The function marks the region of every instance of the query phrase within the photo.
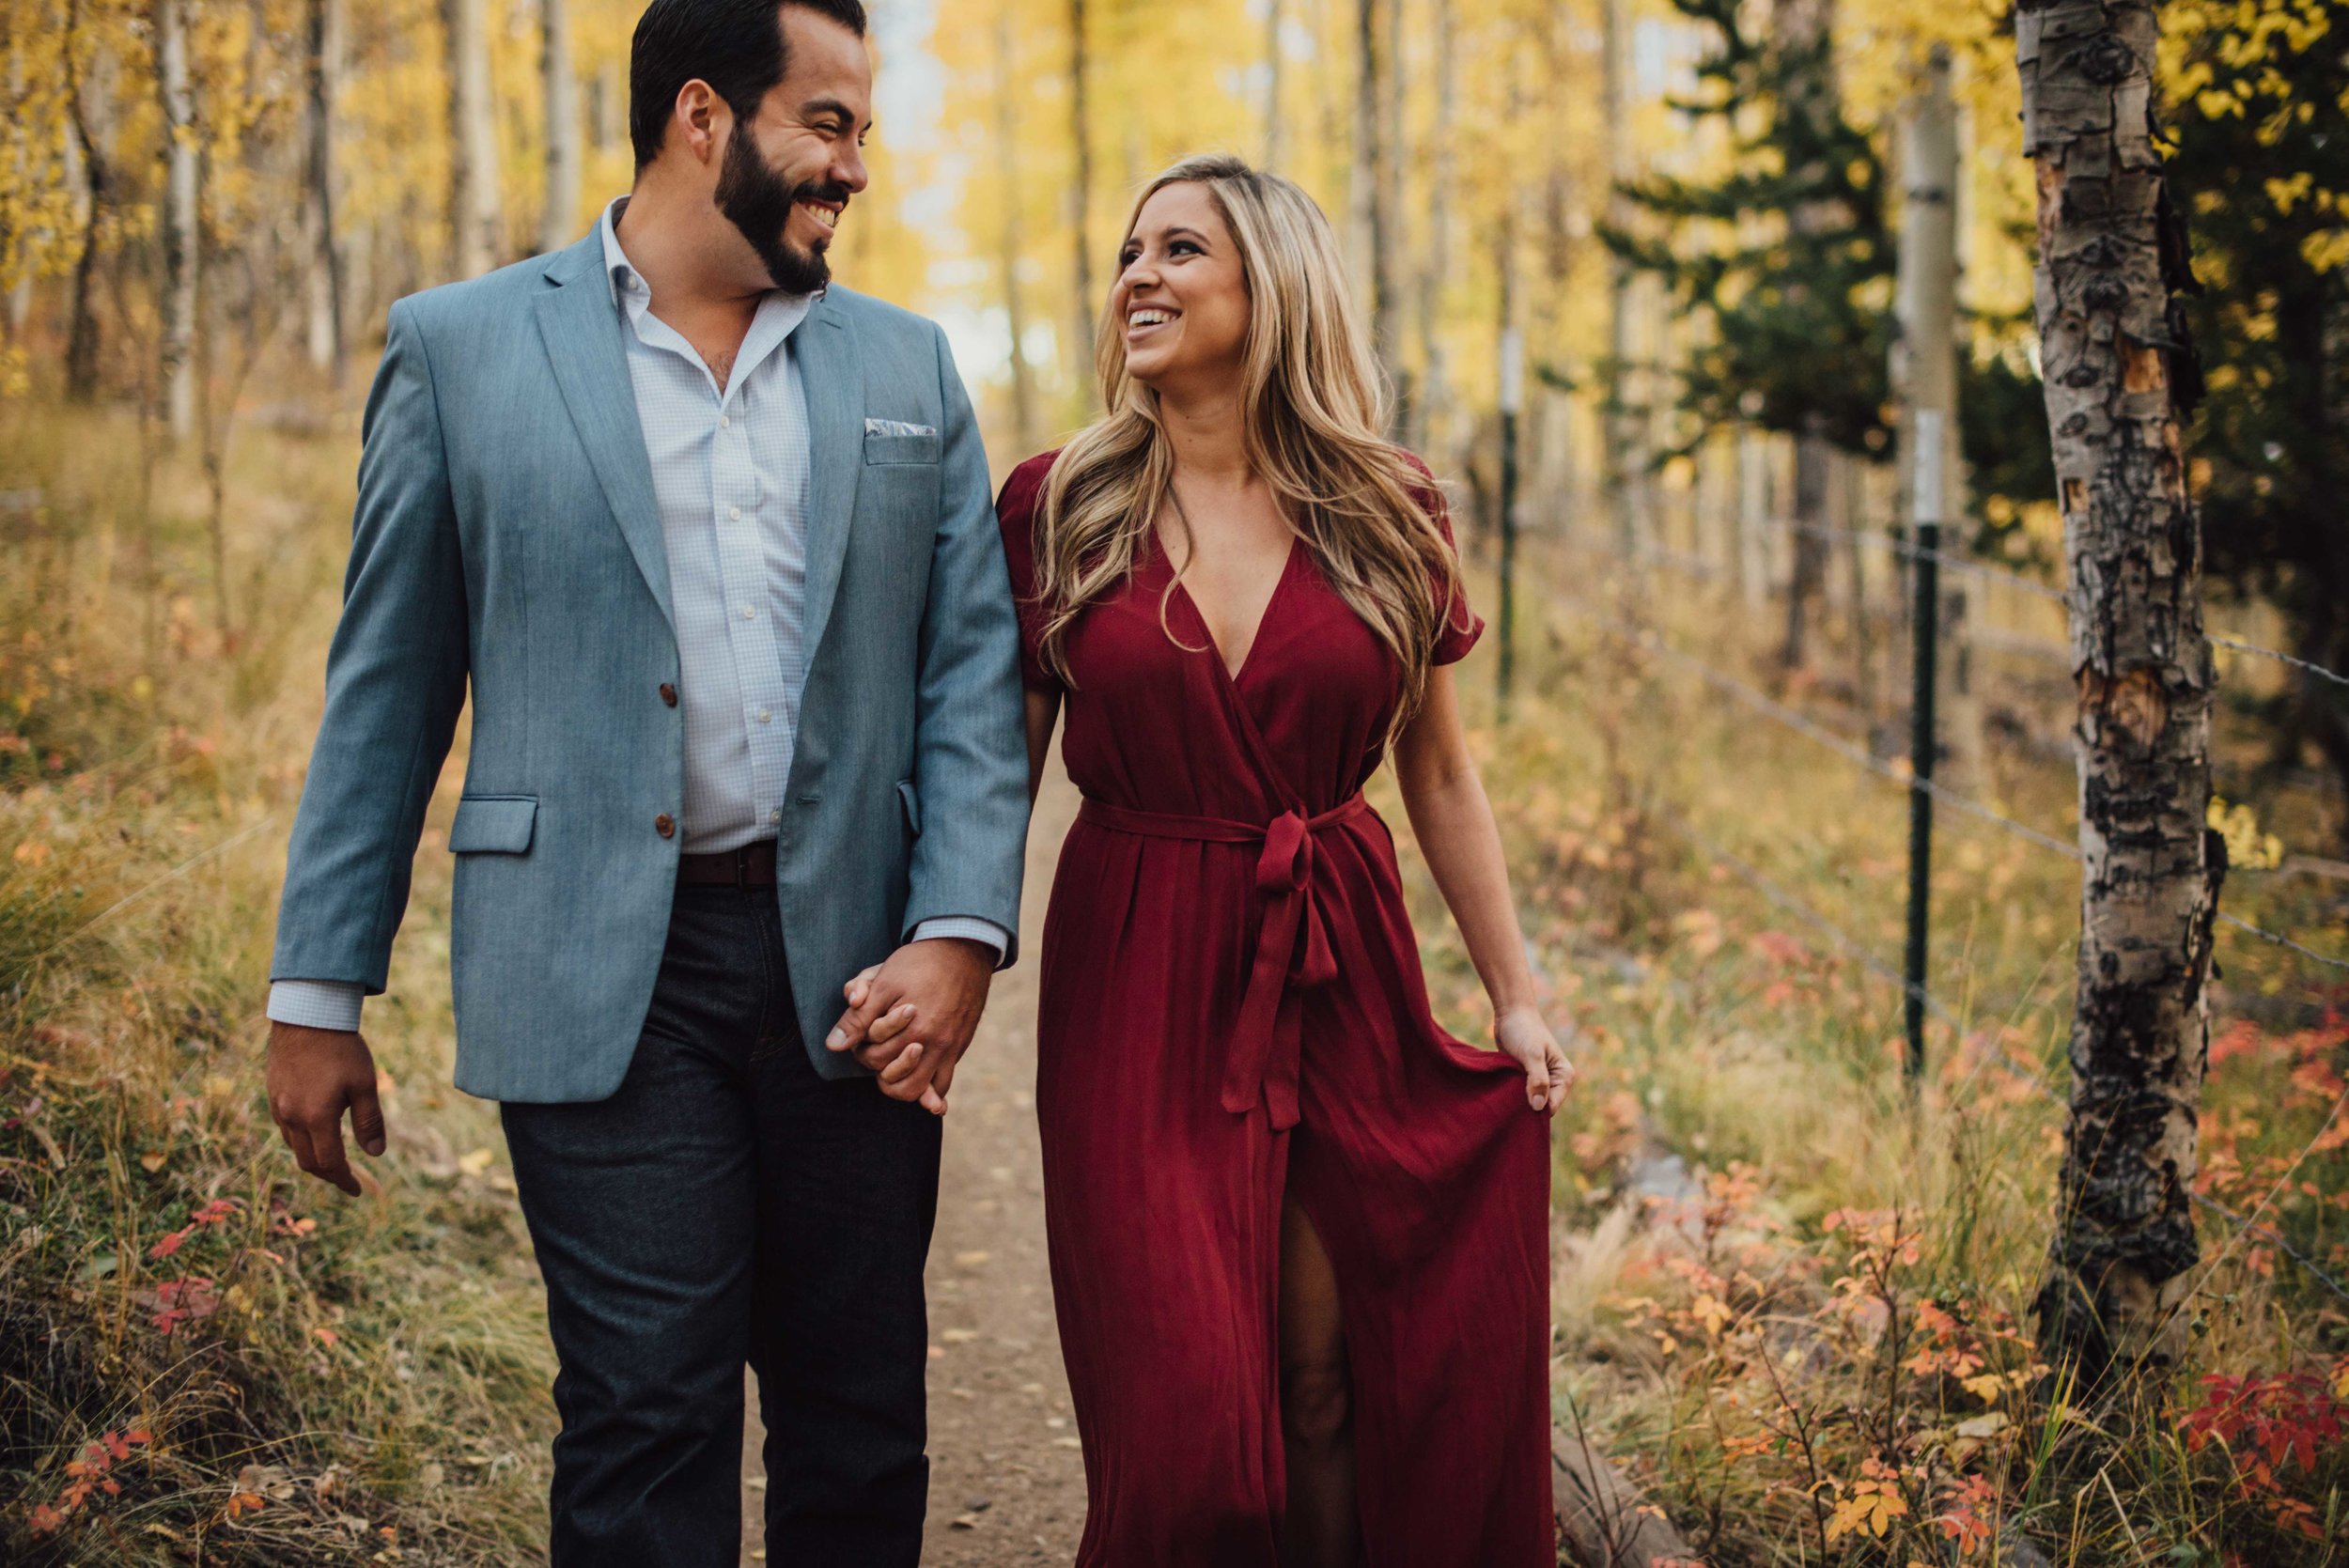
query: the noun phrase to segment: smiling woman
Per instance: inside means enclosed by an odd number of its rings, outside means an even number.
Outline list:
[[[1423,466],[1380,437],[1378,380],[1327,221],[1296,185],[1217,157],[1180,163],[1149,187],[1131,222],[1098,345],[1105,417],[1061,452],[1021,464],[998,503],[1007,559],[1022,606],[1032,779],[1066,707],[1065,764],[1086,801],[1062,850],[1042,956],[1037,1096],[1053,1281],[1091,1498],[1080,1568],[1337,1568],[1365,1560],[1452,1568],[1545,1568],[1552,1561],[1548,1446],[1547,1113],[1572,1076],[1532,998],[1499,841],[1444,668],[1468,653],[1481,629],[1461,594],[1441,497]],[[1478,1051],[1432,1018],[1390,836],[1361,791],[1392,747],[1410,819],[1493,1000],[1499,1051]]]

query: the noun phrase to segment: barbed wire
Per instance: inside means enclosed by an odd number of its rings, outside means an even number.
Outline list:
[[[1762,519],[1762,526],[1771,532],[1872,545],[1909,560],[1930,560],[1946,568],[2006,585],[2032,597],[2061,605],[2068,602],[2063,589],[2015,570],[1937,548],[1930,551],[1898,535],[1822,523],[1807,523],[1781,518]],[[2279,663],[2326,681],[2349,689],[2349,676],[2306,659],[2225,633],[2205,632],[2207,641],[2236,652]],[[1658,560],[1706,581],[1721,576],[1723,569],[1702,558],[1659,545],[1637,543],[1632,547],[1637,557]],[[2070,653],[2064,645],[1991,629],[1992,636],[1986,640],[1980,629],[1973,636],[2008,650],[2052,657]]]
[[[2263,941],[2284,948],[2328,968],[2349,970],[2349,961],[2318,953],[2287,937],[2267,930],[2222,909],[2217,916],[2222,923],[2254,937]]]
[[[1670,644],[1657,633],[1622,620],[1570,594],[1560,597],[1606,629],[1689,670],[1708,684],[1734,696],[1777,722],[1834,752],[1872,774],[1907,789],[1922,791],[1935,800],[1995,826],[2043,849],[2077,863],[2084,859],[2078,846],[2025,823],[1935,780],[1921,779],[1875,756],[1868,749],[1819,723],[1745,681]],[[2224,910],[2218,917],[2225,924],[2270,944],[2284,948],[2325,967],[2349,972],[2349,959],[2336,958]]]
[[[2349,688],[2349,677],[2320,665],[2295,656],[2266,648],[2228,635],[2205,633],[2209,641],[2238,652],[2279,662],[2330,682]]]

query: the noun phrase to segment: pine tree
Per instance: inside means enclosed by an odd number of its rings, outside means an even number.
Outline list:
[[[2349,489],[2349,101],[2341,93],[2349,2],[2312,0],[2257,9],[2189,0],[2166,13],[2180,57],[2171,177],[2193,196],[2184,209],[2203,288],[2179,302],[2204,360],[2209,393],[2190,439],[2196,460],[2208,474],[2199,498],[2207,524],[2210,571],[2240,594],[2257,595],[2282,612],[2300,657],[2337,671],[2349,671],[2349,536],[2340,500]],[[2295,761],[2302,742],[2314,745],[2341,779],[2349,784],[2349,689],[2304,675],[2270,707],[2279,761]]]

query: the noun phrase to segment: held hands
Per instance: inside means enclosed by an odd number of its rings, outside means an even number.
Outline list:
[[[1526,1074],[1529,1103],[1537,1111],[1553,1111],[1563,1100],[1575,1083],[1576,1072],[1538,1009],[1527,1004],[1504,1010],[1496,1017],[1495,1033],[1500,1049],[1520,1065]]]
[[[881,1090],[892,1097],[919,1103],[935,1114],[943,1116],[956,1065],[970,1044],[986,1002],[996,957],[985,944],[958,939],[941,938],[913,941],[898,949],[882,964],[866,969],[843,986],[848,1007],[826,1039],[828,1049],[854,1053],[859,1062],[879,1074]]]
[[[272,1114],[301,1169],[356,1197],[363,1188],[348,1161],[340,1126],[345,1110],[350,1112],[352,1137],[370,1157],[381,1157],[386,1146],[386,1128],[377,1092],[377,1076],[370,1050],[359,1033],[272,1022],[268,1050],[265,1084]]]

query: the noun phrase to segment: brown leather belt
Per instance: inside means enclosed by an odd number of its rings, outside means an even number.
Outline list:
[[[730,851],[707,854],[684,854],[679,857],[678,881],[681,885],[739,887],[748,889],[769,889],[777,886],[776,842],[770,839],[757,841]]]

